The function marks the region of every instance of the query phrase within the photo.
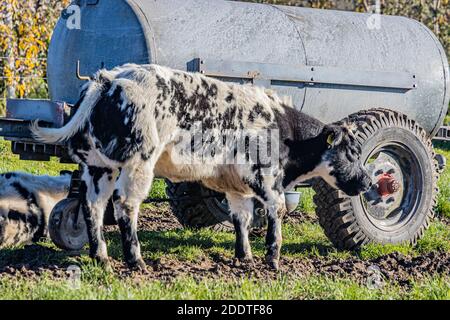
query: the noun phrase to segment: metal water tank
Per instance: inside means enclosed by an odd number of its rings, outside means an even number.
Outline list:
[[[383,107],[402,112],[416,120],[432,135],[438,130],[446,113],[450,92],[448,62],[443,48],[431,31],[417,21],[398,16],[381,16],[377,24],[370,24],[371,15],[366,14],[247,3],[233,1],[215,0],[78,0],[73,3],[81,8],[80,30],[68,28],[69,13],[63,14],[54,31],[48,57],[48,76],[51,99],[73,103],[77,100],[79,88],[83,82],[76,78],[76,63],[80,60],[80,73],[90,75],[102,67],[109,68],[128,62],[161,64],[174,68],[200,72],[230,81],[251,82],[273,88],[283,95],[291,95],[297,108],[326,122],[332,122],[359,110],[374,107]]]

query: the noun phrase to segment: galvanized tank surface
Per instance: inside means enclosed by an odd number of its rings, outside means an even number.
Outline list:
[[[76,62],[80,61],[80,74],[89,75],[103,67],[110,68],[127,62],[160,64],[183,70],[197,71],[229,81],[250,82],[275,89],[282,95],[291,95],[297,108],[326,122],[332,122],[358,110],[376,107],[385,107],[402,112],[417,120],[430,134],[434,134],[442,123],[448,105],[450,89],[448,61],[442,46],[432,32],[419,22],[402,17],[381,16],[379,20],[367,14],[256,4],[218,0],[80,0],[73,2],[81,7],[81,29],[67,28],[67,15],[63,15],[56,26],[49,50],[48,75],[51,99],[73,103],[77,100],[79,89],[83,82],[76,77]]]

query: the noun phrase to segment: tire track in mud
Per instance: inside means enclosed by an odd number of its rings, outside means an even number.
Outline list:
[[[135,281],[152,280],[171,281],[179,277],[191,276],[198,280],[209,279],[236,280],[242,278],[248,278],[256,280],[275,280],[282,276],[286,276],[291,279],[313,276],[328,276],[332,278],[348,278],[364,284],[372,277],[375,270],[383,281],[387,281],[408,287],[412,280],[419,280],[431,275],[450,274],[450,253],[438,252],[433,252],[419,256],[408,256],[398,253],[394,253],[370,260],[362,260],[356,257],[348,259],[312,258],[294,258],[286,257],[282,258],[279,272],[272,271],[265,264],[262,258],[255,258],[254,265],[240,265],[236,266],[232,259],[221,255],[208,256],[194,262],[182,261],[164,257],[155,261],[147,261],[149,273],[132,272],[126,268],[122,261],[112,260],[114,272],[118,277]],[[66,254],[39,245],[32,245],[12,252],[14,263],[0,262],[0,278],[20,276],[37,279],[45,273],[50,273],[54,279],[66,279],[68,275],[66,271],[67,265],[59,265],[57,260]],[[176,219],[168,215],[165,207],[161,207],[155,212],[147,209],[140,222],[140,228],[149,231],[159,231],[173,230],[181,227]],[[297,213],[293,217],[289,218],[290,222],[307,220]],[[111,232],[116,227],[107,227]],[[47,259],[52,256],[56,258]]]

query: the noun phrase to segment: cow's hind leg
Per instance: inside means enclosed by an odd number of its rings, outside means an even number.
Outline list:
[[[226,197],[229,203],[230,210],[232,219],[235,229],[236,236],[235,249],[235,257],[241,262],[248,263],[252,263],[253,259],[249,239],[249,231],[251,224],[253,216],[253,208],[254,206],[252,198],[248,198],[235,194],[228,193]]]
[[[152,184],[153,176],[153,166],[148,163],[142,163],[141,165],[130,168],[124,168],[121,173],[117,181],[113,196],[116,218],[121,232],[124,258],[130,268],[141,270],[146,270],[146,265],[141,255],[141,251],[137,233],[137,224],[139,211],[141,203],[147,198]]]
[[[80,192],[80,204],[87,225],[90,250],[90,256],[94,259],[103,264],[105,268],[109,268],[109,261],[107,252],[107,248],[103,233],[103,228],[104,214],[109,200],[114,190],[114,183],[117,173],[109,168],[89,166],[83,166],[81,179]]]

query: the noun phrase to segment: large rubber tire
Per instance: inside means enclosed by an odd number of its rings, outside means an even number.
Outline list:
[[[369,242],[380,243],[408,243],[415,244],[423,235],[433,217],[437,193],[438,168],[431,141],[424,130],[414,121],[403,114],[385,109],[375,109],[352,114],[346,120],[357,126],[356,136],[362,147],[362,160],[367,161],[370,153],[382,148],[383,152],[389,152],[389,144],[393,150],[403,150],[405,157],[399,157],[398,163],[401,171],[405,171],[402,176],[402,197],[399,197],[400,216],[405,215],[404,222],[399,218],[398,226],[387,227],[388,221],[374,219],[368,212],[363,196],[355,197],[348,197],[343,192],[332,188],[322,180],[317,180],[313,186],[316,192],[314,199],[320,223],[328,237],[337,248],[354,250]],[[408,188],[412,188],[413,182],[418,184],[417,188],[407,193]],[[411,169],[400,164],[411,162]],[[415,207],[410,207],[412,202]]]
[[[166,181],[167,186],[166,190],[167,196],[171,199],[170,204],[172,211],[181,224],[185,227],[194,228],[210,228],[216,231],[229,231],[234,229],[232,223],[227,220],[228,214],[226,206],[221,205],[224,199],[224,195],[217,193],[206,188],[202,184],[189,182],[183,183],[173,183],[167,180]]]

